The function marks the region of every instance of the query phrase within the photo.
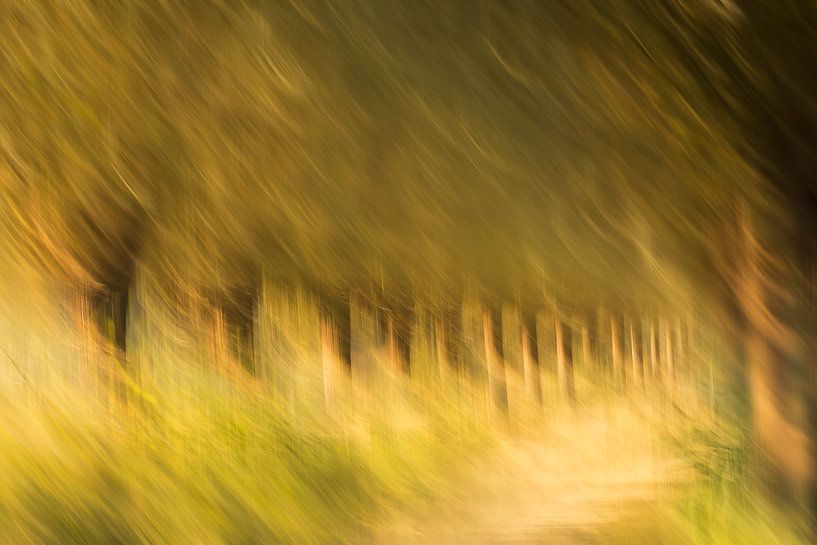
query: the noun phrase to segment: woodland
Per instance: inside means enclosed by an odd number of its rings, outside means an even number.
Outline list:
[[[245,0],[8,2],[0,1],[0,542],[9,544],[268,543],[801,544],[817,536],[817,154],[817,4],[806,0],[500,1]]]

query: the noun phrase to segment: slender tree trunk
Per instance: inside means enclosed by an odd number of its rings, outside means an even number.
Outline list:
[[[664,385],[672,398],[674,391],[674,349],[671,328],[666,320],[659,319],[659,328],[661,331],[662,341],[663,339],[661,354],[663,356],[661,361],[662,365],[662,377],[664,380]]]
[[[554,326],[556,350],[557,362],[557,377],[561,396],[566,396],[567,390],[567,366],[564,345],[563,330],[561,321],[557,318],[554,318]]]
[[[409,364],[410,360],[410,347],[412,316],[410,306],[397,304],[392,314],[394,327],[394,339],[399,368],[404,374],[408,374],[410,370]]]
[[[385,347],[386,357],[389,366],[393,372],[398,372],[401,367],[400,357],[397,344],[397,335],[393,317],[390,314],[385,317],[384,331],[385,335]]]
[[[464,373],[468,378],[470,383],[489,403],[493,402],[491,387],[489,381],[489,373],[486,356],[483,321],[483,307],[476,300],[466,299],[461,305],[460,321],[462,325],[462,336],[464,367]]]
[[[322,292],[319,299],[321,314],[330,326],[336,341],[336,348],[337,360],[341,367],[345,367],[348,371],[351,367],[351,318],[350,299],[348,294],[339,295]]]
[[[658,352],[658,346],[655,322],[651,320],[650,323],[649,337],[650,347],[650,369],[653,382],[659,378],[659,369],[658,365],[659,361]]]
[[[217,306],[213,312],[211,326],[211,360],[214,364],[216,369],[219,373],[224,373],[227,368],[228,355],[227,342],[227,331],[221,307]]]
[[[684,336],[683,334],[682,319],[680,316],[676,316],[674,323],[676,350],[675,363],[676,383],[683,383],[688,375],[688,354]]]
[[[357,386],[370,391],[379,387],[382,380],[381,359],[383,346],[379,343],[382,337],[379,331],[379,321],[376,308],[367,300],[356,294],[350,300],[351,369],[352,382]]]
[[[95,374],[95,359],[97,352],[94,348],[94,335],[89,299],[84,290],[77,289],[74,294],[73,316],[77,334],[80,353],[79,381],[83,391],[90,392],[98,390],[98,386]]]
[[[448,357],[446,343],[447,345],[446,336],[445,325],[441,316],[435,314],[434,321],[435,352],[439,367],[442,369],[448,365]]]
[[[526,314],[523,327],[523,339],[525,339],[525,343],[523,347],[523,352],[525,359],[525,370],[526,392],[532,392],[533,400],[541,405],[542,402],[542,395],[539,364],[540,360],[539,352],[540,348],[538,341],[536,319],[535,315]]]
[[[464,329],[459,314],[449,309],[441,309],[437,315],[435,328],[436,350],[441,363],[441,373],[444,378],[459,389],[465,388],[465,356],[463,348]]]
[[[631,353],[632,373],[634,386],[639,387],[641,383],[641,375],[640,336],[640,331],[636,332],[636,327],[632,319],[629,324],[629,330]]]
[[[553,391],[551,387],[554,367],[555,349],[554,320],[547,311],[539,310],[536,314],[535,321],[536,339],[539,373],[539,381],[542,399],[543,403],[553,396]]]
[[[341,367],[337,332],[333,323],[325,317],[321,317],[321,340],[322,376],[325,403],[329,405],[333,403],[336,395],[338,377]]]
[[[483,337],[484,341],[486,365],[488,372],[491,397],[503,412],[507,413],[508,407],[507,390],[505,374],[505,370],[496,349],[494,325],[492,314],[489,310],[483,310]]]
[[[645,390],[652,387],[653,378],[651,368],[650,356],[649,335],[644,319],[638,320],[639,334],[637,339],[639,343],[639,354],[641,361],[641,374]]]
[[[504,360],[507,369],[520,377],[524,376],[522,348],[522,340],[523,326],[520,308],[516,305],[503,305],[501,309],[502,343]]]
[[[621,338],[617,320],[615,316],[610,316],[611,332],[611,351],[613,374],[613,383],[617,385],[620,383],[623,377],[622,353],[621,346]]]
[[[591,346],[591,341],[590,328],[587,321],[583,321],[581,329],[582,358],[585,372],[595,371],[595,366]]]
[[[567,399],[572,404],[575,400],[575,392],[573,372],[572,342],[571,335],[570,326],[565,326],[559,318],[554,318],[555,337],[557,356],[557,370],[560,392],[563,398]]]
[[[523,368],[526,400],[530,403],[536,401],[538,380],[535,367],[534,358],[531,347],[531,338],[527,327],[523,326],[522,333],[522,348]]]
[[[507,304],[501,306],[501,323],[502,329],[501,334],[506,383],[510,413],[514,419],[524,419],[525,402],[528,398],[526,393],[525,372],[525,359],[523,343],[524,327],[520,306],[514,304]]]
[[[128,286],[118,286],[114,289],[94,293],[91,299],[97,325],[102,336],[111,347],[124,353],[126,349],[126,337],[128,306]]]

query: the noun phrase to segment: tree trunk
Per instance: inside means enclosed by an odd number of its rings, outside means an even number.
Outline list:
[[[524,419],[524,401],[529,398],[526,393],[525,373],[524,336],[524,328],[520,306],[513,304],[507,304],[501,306],[501,322],[502,330],[501,334],[506,383],[510,413],[514,419]]]
[[[438,365],[441,371],[447,368],[449,364],[448,360],[447,341],[446,328],[441,315],[435,313],[434,320],[434,328],[435,352]]]
[[[466,299],[461,306],[460,320],[462,331],[462,349],[464,364],[464,372],[472,386],[485,395],[485,399],[490,402],[492,398],[491,388],[489,382],[489,371],[486,359],[483,322],[483,307],[479,302],[473,299]]]
[[[807,371],[808,385],[806,397],[807,415],[807,428],[812,438],[817,437],[817,343],[812,342],[808,344],[807,363]],[[812,338],[817,338],[817,265],[810,262],[807,273],[807,294],[808,298],[807,317],[807,330]],[[817,513],[817,476],[814,472],[817,468],[817,449],[813,444],[811,450],[810,470],[807,482],[807,494],[806,503],[811,513]],[[817,521],[814,521],[812,529],[812,536],[817,538]]]
[[[211,358],[218,372],[222,373],[226,370],[228,356],[227,351],[227,334],[221,307],[216,307],[213,312],[211,328],[212,330],[210,335],[211,339]]]
[[[636,332],[636,327],[633,321],[630,321],[629,326],[629,332],[631,352],[632,373],[634,386],[639,387],[641,383],[641,357],[640,352],[641,348],[640,331]]]
[[[337,360],[340,365],[348,370],[351,366],[351,319],[350,302],[348,294],[340,295],[322,292],[319,299],[321,314],[326,322],[331,325],[332,334],[336,341],[336,348]]]
[[[522,353],[525,393],[526,399],[529,403],[537,401],[538,383],[538,379],[536,375],[535,361],[531,346],[531,337],[527,327],[523,325],[522,334]],[[541,392],[538,396],[541,397]]]
[[[486,366],[488,371],[489,381],[489,388],[493,401],[503,412],[507,413],[508,408],[507,389],[505,375],[505,370],[500,357],[496,350],[494,321],[491,312],[487,309],[483,311],[483,338],[484,342]]]
[[[581,333],[582,359],[582,365],[583,363],[585,373],[594,372],[595,368],[591,346],[591,339],[590,328],[586,320],[582,322],[580,331]]]
[[[118,286],[114,289],[95,292],[91,298],[93,311],[98,329],[109,346],[123,353],[126,351],[126,337],[128,306],[128,285]]]
[[[390,314],[385,317],[384,331],[385,337],[385,347],[386,357],[389,366],[393,372],[399,371],[401,367],[400,356],[398,351],[396,330],[393,317]]]
[[[649,334],[650,340],[650,369],[653,382],[659,378],[659,369],[658,365],[659,361],[658,354],[658,346],[657,339],[655,322],[651,320],[650,323],[650,330]]]
[[[617,385],[619,384],[623,377],[622,353],[621,346],[621,339],[617,320],[614,315],[610,317],[611,331],[611,351],[613,374],[613,383]]]
[[[554,397],[551,386],[554,367],[555,349],[554,320],[547,311],[539,310],[536,314],[535,319],[536,341],[539,372],[539,387],[541,394],[543,403],[549,399]]]
[[[676,316],[674,325],[675,333],[675,350],[676,354],[675,359],[676,382],[683,382],[688,375],[689,368],[688,353],[685,339],[683,333],[682,320],[680,316]]]
[[[532,392],[532,396],[535,402],[541,404],[543,399],[542,394],[540,376],[539,363],[540,359],[539,355],[540,347],[538,343],[537,328],[536,319],[535,315],[526,314],[523,327],[523,337],[524,343],[523,348],[526,392]]]
[[[336,396],[337,384],[342,365],[339,350],[339,343],[336,329],[333,323],[326,317],[322,317],[320,334],[321,336],[321,352],[323,377],[324,400],[327,405],[332,404]]]
[[[559,318],[554,318],[555,337],[557,357],[557,373],[561,396],[573,404],[575,400],[575,391],[573,371],[572,343],[570,326],[563,325]]]
[[[793,501],[797,490],[811,477],[810,445],[807,435],[789,418],[786,409],[791,393],[787,387],[792,368],[792,362],[799,356],[802,346],[797,331],[788,323],[786,317],[796,299],[785,283],[776,281],[776,277],[786,278],[786,263],[772,254],[770,246],[759,242],[747,212],[744,208],[740,220],[741,238],[744,261],[738,274],[737,297],[745,320],[743,338],[748,367],[747,371],[750,390],[754,436],[766,465],[765,483],[776,501]]]
[[[672,334],[669,325],[665,320],[659,319],[659,327],[663,341],[661,348],[661,354],[663,357],[661,361],[662,365],[662,376],[665,386],[671,397],[673,396],[674,388],[674,350]]]

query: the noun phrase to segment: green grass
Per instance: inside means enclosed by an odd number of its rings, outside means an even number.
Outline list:
[[[448,488],[446,479],[455,475],[458,463],[487,444],[478,433],[463,433],[462,420],[424,410],[417,425],[406,429],[387,413],[377,418],[356,414],[292,414],[281,409],[264,393],[208,390],[203,384],[194,384],[199,405],[190,410],[172,403],[172,392],[157,396],[161,411],[126,410],[81,413],[47,399],[25,407],[4,402],[0,414],[0,539],[3,543],[82,544],[191,543],[259,544],[360,543],[378,517],[389,509],[423,509]]]
[[[758,467],[749,432],[744,422],[724,417],[717,418],[676,414],[671,426],[664,425],[664,440],[694,471],[695,479],[674,489],[657,517],[654,531],[663,537],[661,543],[687,545],[804,545],[811,542],[805,516],[801,516],[797,509],[782,509],[766,500],[759,486]]]

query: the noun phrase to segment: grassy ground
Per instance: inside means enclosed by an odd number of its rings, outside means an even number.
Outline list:
[[[511,394],[509,412],[492,408],[480,387],[452,373],[416,380],[383,372],[365,387],[354,380],[338,380],[331,401],[316,387],[314,371],[303,365],[268,385],[208,364],[206,353],[168,351],[155,342],[139,349],[154,360],[152,373],[126,373],[114,356],[66,350],[63,362],[48,359],[53,350],[24,358],[5,351],[0,396],[0,544],[299,544],[448,545],[469,544],[798,545],[809,541],[791,513],[779,513],[762,503],[750,470],[751,451],[743,427],[716,413],[694,391],[679,394],[674,404],[660,387],[626,393],[578,370],[576,407],[560,401],[555,377],[545,385],[545,404],[517,402]]]
[[[91,420],[45,400],[40,407],[3,406],[0,429],[3,435],[0,450],[0,536],[4,543],[245,543],[357,543],[383,509],[419,508],[446,488],[443,478],[454,473],[454,462],[475,449],[447,419],[427,419],[420,429],[397,429],[384,419],[350,422],[339,418],[285,415],[263,399],[233,398],[228,406],[215,395],[202,397],[198,413],[177,412],[163,404],[163,411],[122,416],[102,415]]]
[[[196,410],[173,404],[172,391],[156,395],[157,408],[83,413],[48,398],[32,398],[23,405],[4,400],[0,414],[0,539],[3,543],[84,544],[187,543],[217,544],[322,543],[538,543],[803,544],[792,525],[770,518],[741,479],[740,445],[721,430],[698,428],[674,439],[662,430],[658,414],[628,399],[571,410],[553,409],[549,419],[525,426],[490,425],[453,403],[418,406],[405,399],[403,413],[362,411],[365,401],[360,398],[333,413],[294,414],[281,410],[266,394],[234,391],[230,396],[200,388]]]

